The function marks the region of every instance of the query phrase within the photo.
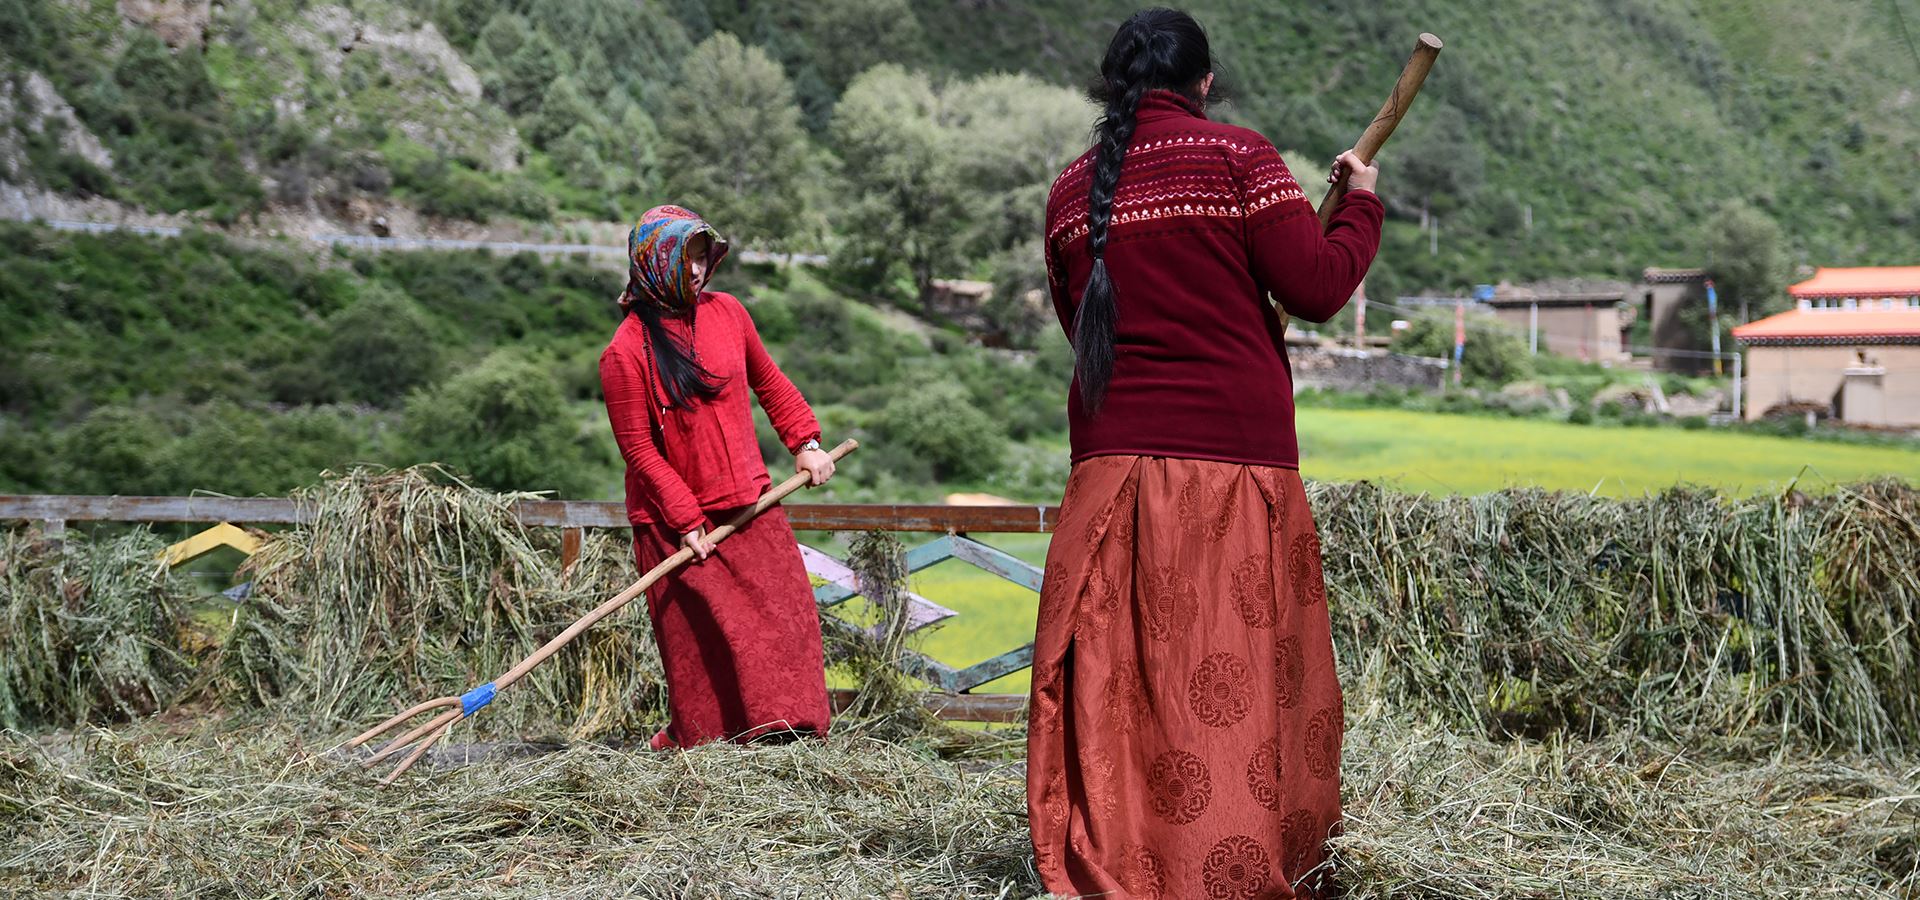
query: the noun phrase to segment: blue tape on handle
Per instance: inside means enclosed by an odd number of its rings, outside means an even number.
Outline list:
[[[496,691],[494,683],[489,682],[464,693],[460,698],[464,716],[470,716],[491,703],[494,698]]]

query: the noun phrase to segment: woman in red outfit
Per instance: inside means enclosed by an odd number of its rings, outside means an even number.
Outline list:
[[[1345,153],[1332,171],[1350,189],[1326,232],[1272,144],[1256,132],[1210,121],[1203,112],[1214,79],[1206,35],[1187,14],[1155,9],[1134,15],[1117,31],[1103,60],[1097,145],[1057,178],[1048,201],[1045,250],[1053,303],[1077,355],[1069,409],[1073,465],[1045,569],[1030,703],[1028,801],[1037,865],[1046,887],[1055,894],[1142,898],[1277,898],[1324,895],[1324,840],[1340,825],[1339,764],[1343,721],[1317,537],[1299,475],[1289,366],[1272,298],[1293,317],[1320,323],[1336,313],[1359,284],[1376,250],[1384,208],[1371,191],[1376,172]]]
[[[832,477],[835,463],[819,446],[820,427],[805,399],[768,355],[744,306],[732,295],[701,290],[727,252],[727,245],[709,225],[685,209],[663,205],[647,212],[629,235],[630,281],[619,302],[626,314],[600,360],[601,379],[612,430],[626,464],[626,502],[638,567],[644,572],[685,546],[699,558],[667,578],[646,598],[668,685],[670,724],[652,739],[654,748],[687,747],[715,740],[746,740],[773,732],[825,734],[830,720],[816,606],[794,535],[781,508],[768,509],[728,539],[723,552],[714,552],[706,538],[707,529],[752,504],[771,484],[755,436],[748,392],[755,394],[800,470],[817,486]]]

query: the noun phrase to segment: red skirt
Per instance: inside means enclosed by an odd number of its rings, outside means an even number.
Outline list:
[[[1340,824],[1339,765],[1344,719],[1333,654],[1319,543],[1300,478],[1294,470],[1181,459],[1109,456],[1082,460],[1072,471],[1048,557],[1038,620],[1029,723],[1028,807],[1038,870],[1047,889],[1056,894],[1133,898],[1277,898],[1322,896],[1324,842]]]
[[[655,745],[689,747],[716,740],[748,740],[771,732],[794,731],[825,735],[830,720],[817,608],[796,540],[783,510],[776,505],[722,542],[706,560],[691,562],[656,585],[647,598],[648,611],[662,660],[667,687],[670,724]],[[645,572],[679,549],[681,536],[662,524],[634,527],[635,561]],[[728,522],[739,510],[710,511],[711,521]]]

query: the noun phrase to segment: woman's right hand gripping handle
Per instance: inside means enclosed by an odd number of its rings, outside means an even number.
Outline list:
[[[692,550],[698,560],[704,560],[708,558],[713,548],[712,542],[708,539],[705,528],[699,528],[684,535],[681,543],[683,547]]]

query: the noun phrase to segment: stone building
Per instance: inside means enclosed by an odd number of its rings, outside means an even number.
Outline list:
[[[1629,301],[1630,289],[1624,282],[1594,281],[1561,281],[1519,285],[1503,283],[1495,287],[1492,297],[1484,302],[1502,322],[1526,335],[1531,349],[1596,362],[1613,362],[1627,359],[1624,336],[1636,313]]]
[[[1863,268],[1819,268],[1812,278],[1789,288],[1796,308],[1733,329],[1734,338],[1746,348],[1745,419],[1755,420],[1774,410],[1823,411],[1848,424],[1888,427],[1920,427],[1920,266]]]
[[[1708,279],[1705,269],[1647,267],[1642,274],[1643,280],[1632,299],[1649,325],[1649,334],[1654,368],[1665,371],[1700,372],[1712,369],[1711,358],[1685,356],[1660,351],[1704,352],[1711,349],[1709,341],[1697,335],[1685,322],[1681,312],[1692,305],[1705,309],[1707,303],[1705,286]]]

